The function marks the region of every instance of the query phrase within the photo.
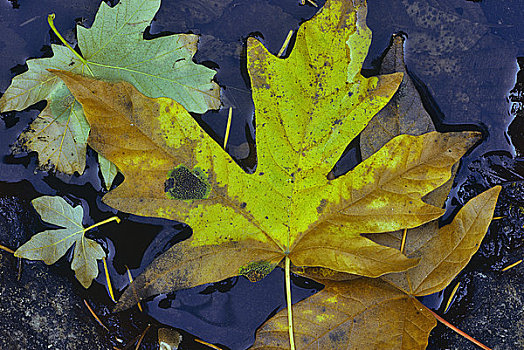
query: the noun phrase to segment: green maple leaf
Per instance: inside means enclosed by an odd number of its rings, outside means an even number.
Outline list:
[[[24,147],[38,152],[40,165],[50,164],[65,173],[83,172],[85,165],[85,153],[89,128],[81,107],[72,96],[62,81],[47,69],[59,69],[111,81],[127,81],[133,84],[144,94],[151,97],[169,97],[179,102],[189,111],[202,113],[211,108],[218,108],[220,104],[219,87],[212,81],[215,71],[193,62],[192,58],[197,49],[198,35],[178,34],[147,40],[143,40],[143,34],[160,6],[160,0],[123,0],[113,8],[102,2],[91,28],[77,27],[78,44],[82,57],[65,46],[52,45],[54,56],[50,58],[28,60],[28,71],[14,78],[12,83],[0,100],[0,111],[22,110],[41,100],[48,100],[48,105],[20,138],[20,142]],[[111,174],[115,174],[116,170],[105,163],[102,172],[108,186],[112,181]]]
[[[36,198],[32,202],[33,206],[45,222],[62,227],[61,229],[46,230],[35,235],[27,242],[15,251],[15,256],[32,260],[41,260],[49,265],[53,264],[59,259],[74,245],[74,251],[71,266],[75,273],[76,277],[85,288],[89,287],[98,274],[97,260],[104,258],[106,254],[100,245],[95,241],[85,237],[85,232],[95,227],[113,220],[120,221],[115,217],[84,229],[82,224],[83,216],[83,208],[79,206],[72,208],[62,197],[44,196]]]

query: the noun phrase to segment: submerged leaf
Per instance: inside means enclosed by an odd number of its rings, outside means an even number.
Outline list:
[[[50,164],[58,170],[70,174],[83,172],[85,165],[86,142],[89,130],[83,111],[60,79],[47,70],[58,69],[112,81],[127,81],[133,83],[145,95],[153,97],[165,96],[176,100],[190,111],[200,113],[220,107],[219,86],[212,81],[215,71],[191,61],[197,49],[198,36],[190,34],[179,34],[147,40],[142,39],[144,32],[160,6],[160,0],[122,0],[112,8],[102,2],[92,27],[88,29],[78,26],[78,44],[86,63],[64,46],[52,45],[54,56],[50,58],[27,60],[29,71],[15,77],[11,85],[0,99],[0,111],[21,110],[41,100],[48,100],[48,106],[21,136],[18,142],[21,146],[38,152],[40,165]],[[104,167],[102,172],[108,187],[115,168]]]
[[[180,344],[182,340],[182,335],[177,331],[173,329],[169,328],[158,328],[158,338],[159,350],[178,350]]]
[[[367,158],[378,150],[388,141],[397,135],[406,134],[417,136],[435,130],[431,117],[424,108],[421,98],[411,78],[408,74],[404,61],[404,37],[401,35],[393,35],[391,46],[387,51],[382,61],[380,69],[380,74],[403,73],[403,80],[398,89],[386,106],[375,115],[360,135],[360,147],[363,160]]]
[[[110,190],[112,184],[118,172],[116,165],[115,165],[104,157],[102,155],[98,154],[98,160],[100,167],[100,171],[102,175],[106,189]]]
[[[150,295],[219,280],[241,274],[262,277],[287,255],[295,265],[322,266],[343,272],[375,277],[416,266],[418,259],[408,259],[397,250],[377,244],[360,235],[415,227],[442,216],[443,210],[423,202],[421,198],[448,180],[451,168],[480,135],[473,132],[439,134],[435,132],[417,136],[401,135],[388,142],[384,147],[348,173],[331,181],[327,175],[351,139],[359,134],[371,117],[386,104],[400,83],[401,74],[380,77],[364,78],[359,71],[370,41],[370,33],[364,22],[366,3],[347,1],[328,1],[322,11],[300,28],[293,51],[287,59],[280,59],[270,55],[261,44],[252,39],[248,40],[248,64],[256,107],[258,164],[255,174],[246,174],[218,144],[207,135],[181,105],[167,98],[148,99],[127,83],[110,84],[65,72],[57,72],[82,105],[92,128],[88,144],[117,165],[125,177],[124,182],[104,197],[104,202],[120,210],[138,215],[159,217],[185,222],[193,228],[193,236],[186,242],[176,245],[153,262],[124,293],[117,308],[123,309]],[[228,264],[220,264],[227,257]]]
[[[33,200],[32,204],[41,217],[43,221],[62,227],[62,229],[58,229],[46,230],[35,235],[27,242],[16,250],[15,256],[32,260],[42,260],[48,265],[53,264],[59,259],[74,245],[74,253],[71,266],[75,273],[76,277],[83,286],[87,289],[91,284],[93,279],[97,277],[98,273],[98,269],[97,260],[104,258],[106,254],[100,245],[95,241],[85,237],[85,230],[82,224],[83,214],[82,206],[72,207],[61,197],[43,196]]]

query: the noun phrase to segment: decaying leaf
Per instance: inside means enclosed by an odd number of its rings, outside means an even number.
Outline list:
[[[124,293],[117,309],[123,309],[150,295],[221,280],[242,273],[256,279],[261,278],[287,255],[296,266],[321,266],[344,272],[374,277],[415,266],[419,260],[408,259],[396,249],[379,245],[360,235],[415,227],[442,216],[443,210],[423,202],[420,198],[449,180],[451,168],[478,138],[478,133],[429,133],[419,136],[402,135],[395,138],[350,172],[334,180],[328,180],[327,175],[351,139],[358,135],[372,116],[388,102],[400,83],[401,74],[364,78],[359,72],[370,42],[370,32],[364,23],[366,7],[364,1],[327,1],[322,11],[300,28],[293,51],[287,59],[274,58],[257,40],[248,39],[248,65],[256,108],[258,163],[255,174],[246,174],[199,126],[179,104],[167,98],[148,99],[127,83],[110,84],[66,72],[54,72],[64,81],[83,107],[92,129],[89,140],[92,147],[118,166],[126,180],[103,198],[106,203],[120,210],[138,215],[161,217],[184,222],[193,227],[193,237],[174,246],[152,264]]]
[[[296,348],[301,350],[351,349],[360,350],[391,349],[400,350],[425,349],[429,332],[436,326],[436,320],[416,299],[407,295],[380,279],[360,278],[347,282],[339,282],[327,281],[324,290],[294,305],[293,312]],[[287,322],[287,315],[284,309],[258,329],[255,344],[249,349],[289,349]]]
[[[98,273],[98,269],[97,260],[104,258],[106,254],[100,245],[95,241],[85,237],[86,229],[82,226],[83,210],[81,206],[71,207],[62,197],[46,196],[35,198],[32,202],[33,206],[45,222],[62,227],[61,229],[56,229],[46,230],[35,235],[27,242],[16,250],[15,256],[32,260],[41,260],[49,265],[53,264],[60,258],[74,245],[74,252],[71,267],[75,272],[75,276],[86,289],[91,285],[93,279],[97,277]]]
[[[458,213],[452,223],[439,229],[437,222],[434,227],[425,225],[425,231],[419,233],[430,237],[423,240],[425,244],[419,245],[420,239],[414,235],[408,235],[408,256],[421,258],[420,263],[415,267],[404,272],[385,275],[378,279],[347,277],[345,282],[341,273],[330,276],[325,269],[321,271],[326,279],[319,278],[320,274],[304,274],[326,285],[321,292],[294,305],[293,310],[297,349],[356,349],[363,350],[386,349],[421,350],[426,348],[430,330],[436,325],[436,319],[413,297],[441,291],[464,268],[478,248],[492,219],[495,206],[501,187],[497,186],[471,199]],[[256,342],[251,349],[289,349],[287,318],[286,310],[282,310],[264,324],[257,332]],[[338,281],[334,281],[330,277],[335,277]]]
[[[77,26],[78,46],[86,63],[64,46],[52,45],[54,56],[50,58],[27,60],[29,71],[15,77],[11,85],[0,99],[0,111],[22,110],[41,100],[47,100],[49,104],[18,140],[22,147],[39,152],[40,165],[48,164],[65,173],[83,173],[85,163],[86,143],[89,131],[82,109],[59,78],[51,73],[47,69],[59,69],[111,81],[127,81],[132,83],[145,95],[153,97],[166,96],[177,101],[190,111],[201,113],[220,106],[219,87],[212,81],[215,71],[193,62],[192,58],[197,48],[198,36],[190,34],[179,34],[147,40],[142,39],[144,32],[160,6],[160,0],[123,0],[112,8],[102,2],[92,27],[88,29]],[[115,169],[104,164],[102,171],[106,185],[110,185]]]
[[[399,72],[403,73],[403,79],[398,90],[386,106],[373,117],[369,124],[365,127],[360,136],[360,144],[362,159],[366,159],[380,148],[388,141],[397,135],[406,134],[417,136],[429,132],[436,131],[430,116],[425,109],[419,94],[407,72],[404,60],[404,39],[402,35],[394,35],[392,41],[391,46],[386,53],[382,61],[380,69],[380,74],[389,74]]]

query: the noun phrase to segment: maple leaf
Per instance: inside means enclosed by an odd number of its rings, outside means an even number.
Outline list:
[[[319,293],[293,306],[294,326],[298,349],[329,349],[347,348],[370,349],[426,349],[430,330],[437,324],[435,318],[414,296],[427,295],[442,290],[464,268],[478,248],[489,226],[500,190],[499,186],[489,190],[474,198],[461,209],[450,224],[441,228],[436,220],[409,230],[367,235],[365,236],[377,243],[401,250],[409,257],[421,259],[417,266],[404,272],[384,275],[378,279],[361,278],[324,268],[293,268],[294,272],[325,284],[325,288]],[[405,133],[415,135],[434,130],[432,120],[424,109],[420,97],[409,76],[405,74],[398,90],[387,105],[373,118],[363,131],[360,138],[362,157],[365,159],[395,136]],[[251,349],[289,349],[287,314],[282,310],[258,329],[256,341]],[[379,73],[384,74],[400,71],[406,73],[403,51],[404,38],[398,35],[393,37],[391,48],[385,53]],[[450,180],[424,197],[425,202],[439,207],[443,206],[452,184]]]
[[[97,260],[104,258],[106,254],[100,245],[95,241],[85,237],[85,232],[97,226],[114,220],[119,221],[118,217],[114,217],[84,229],[82,224],[83,210],[82,206],[72,207],[62,197],[47,196],[35,198],[31,203],[45,222],[62,227],[61,229],[46,230],[35,235],[27,242],[15,251],[15,256],[32,260],[41,260],[49,265],[53,264],[59,259],[74,245],[74,252],[71,265],[76,277],[85,288],[89,287],[98,274]]]
[[[0,99],[0,111],[22,110],[41,100],[47,100],[48,104],[19,140],[19,145],[38,152],[40,165],[50,164],[63,173],[84,173],[86,146],[89,129],[82,109],[59,78],[50,73],[47,69],[60,69],[112,81],[130,81],[144,94],[151,97],[165,96],[176,100],[191,112],[202,113],[211,108],[218,108],[220,104],[218,85],[212,81],[215,71],[193,62],[192,58],[197,49],[198,35],[178,34],[147,40],[142,39],[144,32],[160,6],[160,0],[123,0],[112,8],[102,1],[91,28],[77,27],[78,46],[83,56],[64,46],[52,44],[53,57],[27,61],[28,71],[14,78],[11,85]],[[106,163],[101,167],[106,186],[110,186],[117,169]]]
[[[306,272],[305,276],[312,277],[327,286],[320,292],[292,306],[297,349],[381,349],[422,350],[426,348],[430,331],[437,323],[432,314],[414,297],[427,295],[440,291],[465,267],[473,255],[478,249],[491,221],[501,186],[496,186],[471,199],[457,214],[451,224],[438,229],[438,222],[434,221],[427,225],[408,231],[408,243],[406,244],[408,256],[422,258],[417,266],[404,272],[384,275],[378,279],[362,278],[339,274],[330,276],[328,271],[322,271],[324,279],[319,278],[320,274],[312,275]],[[287,318],[287,313],[283,309],[258,329],[256,341],[251,349],[289,349]],[[396,246],[401,246],[399,236]]]
[[[478,133],[429,133],[417,137],[406,135],[396,137],[346,175],[330,181],[326,176],[351,140],[359,134],[371,117],[387,104],[401,80],[401,74],[364,78],[359,72],[370,42],[370,32],[364,23],[366,4],[349,1],[328,1],[322,11],[300,28],[293,51],[287,59],[274,58],[257,40],[248,39],[248,65],[256,108],[258,164],[255,174],[246,174],[179,104],[167,98],[148,99],[127,83],[110,84],[65,72],[57,72],[82,105],[92,129],[88,144],[118,166],[125,176],[124,183],[104,196],[104,202],[120,210],[143,216],[161,217],[188,223],[194,231],[192,238],[174,246],[160,257],[125,291],[118,308],[123,309],[150,295],[216,281],[242,273],[254,279],[264,277],[284,258],[298,266],[322,266],[343,272],[375,277],[386,273],[403,271],[418,264],[416,259],[408,259],[397,250],[377,244],[360,235],[415,227],[442,216],[443,210],[423,202],[420,198],[449,180],[451,168],[478,138]]]
[[[417,349],[425,349],[427,342],[427,336],[436,323],[431,313],[423,308],[417,300],[381,280],[361,277],[345,282],[328,281],[322,291],[298,303],[293,305],[296,340],[296,348],[301,349],[394,349],[398,350]],[[249,349],[289,349],[289,341],[287,337],[287,316],[283,309],[258,329],[255,344]]]

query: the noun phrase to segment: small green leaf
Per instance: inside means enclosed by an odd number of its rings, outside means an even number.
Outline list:
[[[27,242],[16,250],[15,256],[32,260],[41,260],[49,265],[54,263],[64,255],[69,250],[71,246],[75,245],[73,259],[71,265],[79,282],[86,288],[90,286],[93,280],[98,274],[97,259],[102,259],[107,255],[98,243],[85,237],[85,232],[95,226],[85,229],[82,224],[83,214],[82,206],[72,207],[62,197],[45,196],[34,199],[32,203],[34,207],[44,221],[54,225],[61,226],[63,229],[58,229],[46,230],[35,235]]]

